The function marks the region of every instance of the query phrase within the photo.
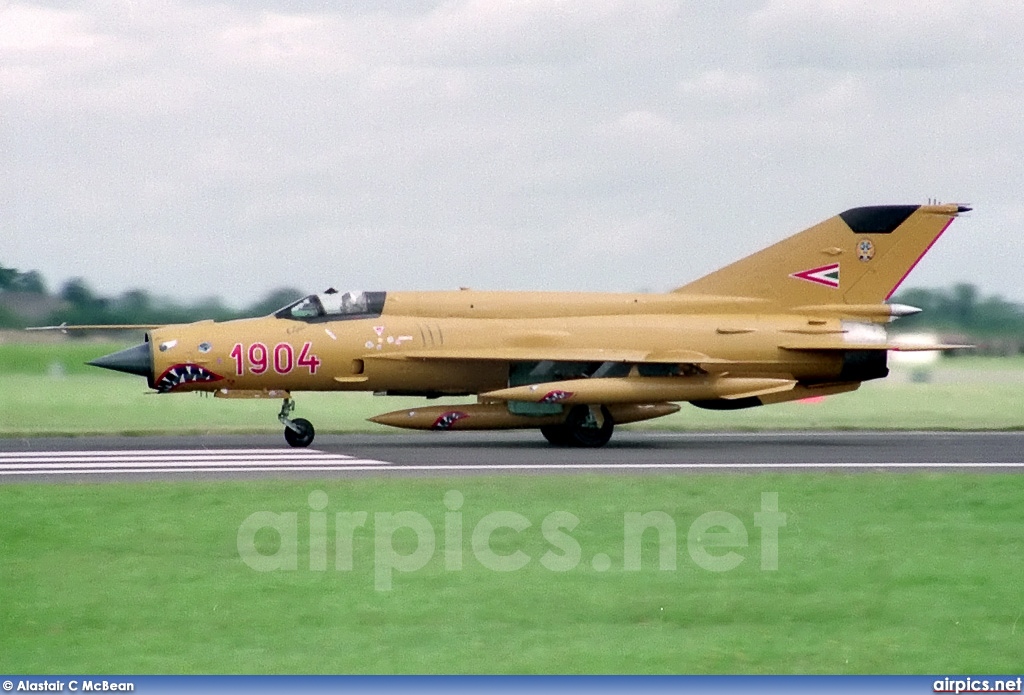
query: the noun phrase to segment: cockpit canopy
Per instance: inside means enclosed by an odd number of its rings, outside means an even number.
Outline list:
[[[386,296],[386,292],[373,292],[351,291],[340,293],[332,288],[322,293],[309,295],[290,304],[274,313],[274,317],[311,322],[342,320],[377,317],[382,313]]]

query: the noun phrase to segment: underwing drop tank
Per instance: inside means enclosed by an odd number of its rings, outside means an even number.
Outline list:
[[[395,411],[369,418],[373,422],[384,425],[417,430],[472,430],[537,428],[562,424],[566,418],[566,412],[540,416],[518,415],[510,412],[505,402],[493,402],[460,405],[432,406]],[[681,406],[671,403],[609,405],[607,409],[616,424],[624,424],[657,418],[677,412]]]
[[[744,398],[789,390],[797,384],[795,380],[774,378],[741,378],[703,376],[699,377],[634,377],[575,379],[511,387],[482,394],[487,399],[539,403],[594,404],[632,404],[652,401],[682,401]]]

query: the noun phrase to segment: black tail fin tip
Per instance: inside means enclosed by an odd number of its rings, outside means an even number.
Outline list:
[[[920,206],[916,205],[885,205],[853,208],[843,212],[839,215],[855,234],[890,234],[906,221]]]

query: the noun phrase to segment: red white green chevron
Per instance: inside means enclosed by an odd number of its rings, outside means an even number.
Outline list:
[[[833,288],[838,288],[840,280],[840,263],[834,263],[828,265],[801,271],[792,274],[789,276]]]

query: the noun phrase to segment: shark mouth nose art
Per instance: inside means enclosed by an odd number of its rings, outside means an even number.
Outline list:
[[[178,364],[166,369],[155,383],[156,390],[161,393],[170,392],[180,387],[193,384],[209,383],[221,380],[224,378],[197,364]]]

